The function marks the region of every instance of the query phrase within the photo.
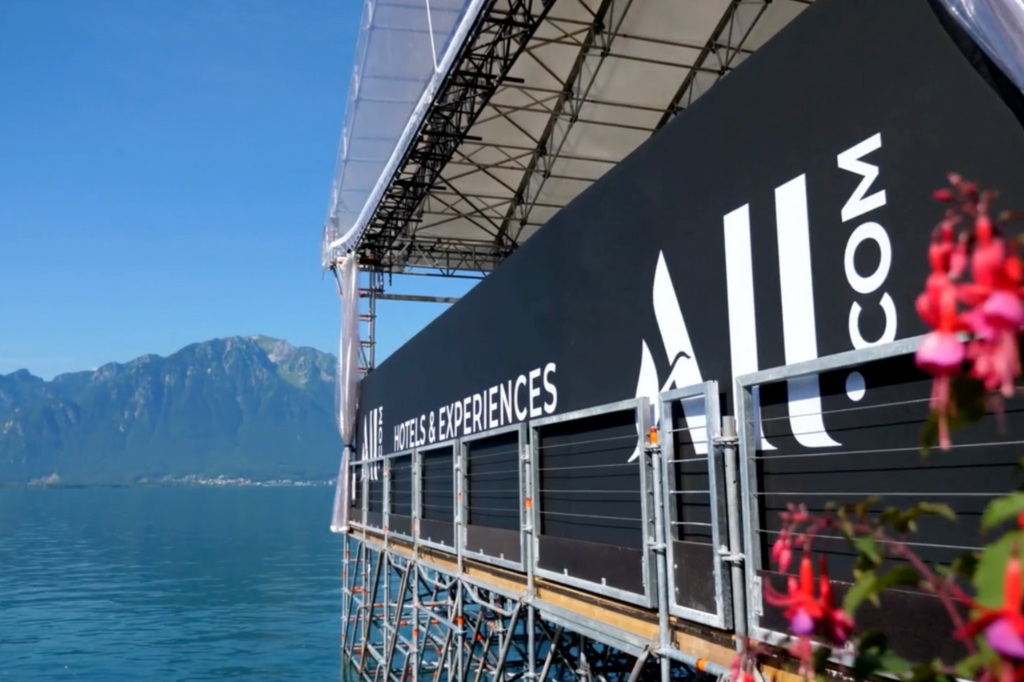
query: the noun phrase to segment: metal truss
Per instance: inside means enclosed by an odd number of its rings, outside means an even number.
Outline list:
[[[364,265],[388,268],[394,259],[389,249],[400,234],[418,220],[417,213],[425,197],[483,109],[544,18],[553,0],[508,0],[507,5],[493,0],[482,13],[472,38],[464,47],[456,66],[446,79],[424,122],[416,141],[408,151],[381,204],[377,207],[359,249]]]
[[[738,58],[748,56],[752,52],[744,47],[773,0],[732,0],[719,23],[698,56],[691,70],[670,102],[668,107],[655,128],[655,133],[734,69]],[[811,4],[814,0],[793,0],[805,4]]]
[[[589,682],[656,682],[664,680],[660,662],[647,648],[636,655],[547,619],[522,596],[487,588],[463,574],[447,574],[426,561],[354,535],[349,536],[342,571],[342,664],[348,674],[342,678],[362,682],[480,682],[485,679],[506,682],[526,681]],[[685,664],[670,662],[670,680],[714,679]]]

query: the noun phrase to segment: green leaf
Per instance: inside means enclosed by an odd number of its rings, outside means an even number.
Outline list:
[[[912,666],[910,662],[891,651],[887,651],[881,655],[880,660],[882,669],[900,676],[907,674],[912,670]]]
[[[957,557],[947,566],[938,565],[934,568],[940,575],[947,576],[957,576],[962,577],[968,580],[972,580],[977,569],[979,557],[977,554],[965,554]]]
[[[877,502],[877,497],[869,497],[862,501],[852,506],[858,520],[863,521],[865,520],[871,507]]]
[[[955,669],[957,676],[962,679],[974,679],[980,670],[991,665],[996,661],[998,657],[993,650],[984,645],[980,647],[979,651],[963,659],[956,664]]]
[[[936,660],[931,663],[918,665],[912,667],[912,673],[910,677],[910,682],[928,682],[932,680],[945,678],[946,676],[939,674],[942,667],[942,661]]]
[[[921,515],[937,515],[952,521],[956,520],[957,516],[955,511],[948,505],[939,503],[926,502],[922,502],[915,506],[921,513]]]
[[[876,594],[877,577],[873,571],[867,571],[858,574],[854,583],[845,595],[843,603],[843,609],[849,614],[854,614],[863,602]]]
[[[821,645],[813,652],[813,665],[816,673],[825,672],[828,660],[832,653],[832,649],[827,646]]]
[[[877,566],[882,563],[883,557],[881,549],[873,537],[863,537],[855,540],[854,545],[860,554],[870,561],[873,566]]]
[[[887,636],[883,631],[875,628],[871,628],[864,631],[860,637],[858,642],[859,650],[864,651],[874,650],[879,652],[886,650],[888,645]]]
[[[921,578],[917,570],[910,566],[905,564],[900,564],[895,566],[887,573],[877,579],[878,591],[891,588],[916,586],[920,584]]]
[[[853,614],[865,600],[869,600],[877,607],[879,603],[878,595],[884,590],[899,587],[919,585],[921,580],[917,571],[910,566],[904,564],[900,564],[895,566],[888,572],[881,576],[877,576],[874,571],[865,571],[856,574],[856,580],[844,598],[843,607],[847,613]]]
[[[986,531],[1020,515],[1024,510],[1024,492],[1015,492],[1003,497],[996,498],[986,507],[981,523],[982,530]]]
[[[1024,537],[1024,531],[1014,530],[1006,534],[994,542],[985,547],[981,555],[972,581],[976,592],[975,598],[978,603],[989,608],[997,608],[1002,605],[1003,597],[1005,569],[1014,545],[1020,546]]]
[[[882,669],[883,665],[881,659],[876,653],[870,652],[859,652],[853,662],[851,671],[853,679],[857,682],[871,679]]]

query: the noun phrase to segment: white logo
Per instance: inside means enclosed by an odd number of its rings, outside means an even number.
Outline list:
[[[377,407],[364,416],[364,421],[361,433],[369,435],[362,442],[360,459],[364,460],[377,458],[383,455],[383,407]],[[379,480],[381,465],[379,460],[367,466],[362,467],[362,479],[369,478],[374,481]]]
[[[783,324],[785,364],[792,364],[818,358],[812,274],[806,175],[801,175],[775,189],[776,224]],[[699,365],[663,254],[659,254],[653,285],[653,305],[660,334],[670,367],[668,378],[662,384],[647,341],[643,339],[636,397],[648,397],[656,425],[661,419],[659,394],[669,390],[697,385],[703,381]],[[749,204],[745,204],[723,217],[730,351],[733,377],[759,371]],[[861,224],[849,237],[844,260],[844,270],[852,288],[860,295],[873,294],[883,285],[891,265],[892,250],[885,229],[875,222]],[[787,381],[789,420],[792,434],[800,445],[809,448],[826,448],[840,445],[825,430],[818,377],[812,375]],[[837,155],[837,167],[861,176],[861,181],[840,212],[844,223],[886,205],[885,190],[866,195],[879,174],[879,168],[861,159],[882,146],[880,133]],[[890,295],[884,292],[878,302],[885,317],[885,328],[879,340],[865,341],[858,330],[862,304],[854,301],[849,314],[850,343],[857,349],[893,341],[896,335],[896,309]],[[707,454],[707,432],[704,405],[699,401],[683,401],[684,416],[697,454]],[[859,245],[868,240],[876,242],[882,256],[875,272],[865,277],[853,267],[853,256]],[[754,420],[759,426],[759,450],[775,450],[765,438],[760,418],[760,398],[758,388],[753,388]],[[847,380],[847,394],[854,401],[864,398],[863,376],[853,371]],[[639,444],[628,461],[634,461],[640,454]]]

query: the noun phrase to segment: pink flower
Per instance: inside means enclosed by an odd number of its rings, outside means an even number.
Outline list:
[[[947,331],[934,331],[927,335],[922,341],[916,353],[916,362],[919,367],[930,374],[937,377],[947,377],[960,373],[966,355],[964,347],[956,333]]]
[[[835,608],[831,583],[827,575],[825,556],[820,557],[818,594],[815,598],[813,566],[809,555],[805,552],[800,563],[799,576],[789,576],[787,594],[781,594],[773,590],[770,585],[766,585],[764,599],[775,607],[785,608],[784,615],[789,621],[790,632],[804,639],[816,633],[823,635],[835,644],[844,644],[849,638],[854,625],[852,618],[840,608]]]
[[[1018,666],[1024,659],[1024,616],[1021,612],[1022,584],[1024,577],[1018,550],[1015,546],[1006,567],[1004,576],[1003,605],[996,610],[973,603],[976,614],[963,628],[955,634],[959,639],[972,638],[982,633],[990,647],[1004,659],[1005,669],[1009,670],[1013,666]]]
[[[927,309],[937,329],[923,339],[917,351],[915,359],[919,367],[934,377],[930,403],[931,409],[938,415],[939,445],[944,451],[951,446],[948,423],[954,409],[954,404],[951,399],[951,377],[961,373],[966,355],[964,347],[956,334],[957,328],[963,324],[956,316],[956,290],[947,279],[941,286],[936,284],[922,296],[928,296]],[[919,303],[919,311],[923,306]]]
[[[778,564],[779,571],[783,573],[787,571],[792,559],[792,542],[790,533],[788,529],[784,528],[780,533],[772,548],[772,560]]]

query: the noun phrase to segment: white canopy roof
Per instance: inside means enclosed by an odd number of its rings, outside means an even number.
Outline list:
[[[365,262],[387,271],[406,272],[422,269],[487,272],[579,194],[758,49],[810,4],[810,0],[552,0],[548,5],[528,0],[430,0],[429,12],[421,0],[369,1],[376,8],[365,27],[354,82],[361,92],[350,102],[326,242],[339,248],[346,232]],[[451,155],[446,160],[409,152],[428,143],[429,118],[442,116],[445,95],[458,81],[472,76],[500,30],[512,21],[531,25],[532,33],[489,98],[480,102],[475,120],[464,114]],[[431,59],[430,32],[415,31],[430,16],[436,46],[448,40],[449,50],[439,58]],[[388,42],[386,78],[377,76],[386,59],[373,51],[375,43]],[[417,113],[415,100],[433,87],[428,103]],[[394,210],[389,200],[404,194],[406,211]],[[337,248],[325,251],[325,266],[345,252]],[[417,66],[421,77],[394,75]],[[424,157],[437,165],[437,172],[422,169]],[[394,37],[406,37],[399,48]]]

